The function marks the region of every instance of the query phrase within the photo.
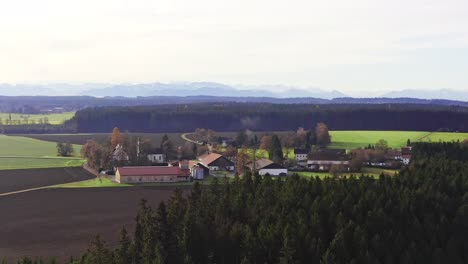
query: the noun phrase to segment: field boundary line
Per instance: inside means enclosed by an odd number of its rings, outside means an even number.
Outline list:
[[[424,136],[417,139],[417,142],[423,142],[424,139],[431,136],[434,132],[429,132],[428,134],[424,135]]]
[[[53,189],[60,185],[67,184],[78,183],[87,181],[90,179],[86,179],[88,180],[85,180],[74,182],[59,184],[45,186],[32,188],[28,189],[21,190],[4,193],[0,193],[0,197],[23,193],[28,192],[39,190],[48,189]]]

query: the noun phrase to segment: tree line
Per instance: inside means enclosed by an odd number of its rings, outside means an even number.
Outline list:
[[[93,108],[78,111],[73,119],[68,122],[76,125],[78,132],[101,132],[108,131],[117,125],[123,129],[135,132],[180,132],[193,131],[197,128],[202,127],[219,131],[236,131],[247,129],[258,131],[283,131],[292,130],[298,127],[312,127],[317,123],[324,122],[333,130],[401,130],[434,131],[441,130],[468,131],[468,108],[447,108],[406,105],[300,105],[249,104],[233,103],[231,104],[212,104],[170,105],[138,107],[115,107]]]
[[[112,130],[116,125],[125,131],[161,133],[193,131],[197,128],[202,127],[222,132],[235,131],[246,129],[257,131],[284,131],[293,130],[299,127],[313,127],[316,123],[325,122],[331,130],[403,130],[426,131],[468,131],[468,108],[460,106],[450,106],[407,104],[370,104],[366,105],[346,104],[279,104],[257,103],[224,103],[214,104],[202,103],[198,104],[173,104],[150,106],[115,106],[88,108],[78,111],[74,118],[61,125],[32,124],[15,126],[7,125],[0,126],[5,133],[102,133]]]

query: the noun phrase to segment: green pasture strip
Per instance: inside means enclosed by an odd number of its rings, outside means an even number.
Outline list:
[[[320,172],[300,171],[290,171],[289,174],[290,175],[297,173],[298,175],[302,177],[313,178],[317,177],[321,179],[334,177],[329,173],[327,172]],[[361,176],[362,175],[369,176],[374,178],[378,178],[381,174],[369,173],[343,173],[338,175],[341,177],[345,177],[343,176],[349,177],[352,175],[357,178]]]
[[[19,156],[30,157],[53,157],[57,155],[56,143],[52,142],[44,141],[26,137],[16,136],[12,136],[0,135],[0,156]],[[73,145],[75,157],[79,157],[82,145]]]
[[[399,148],[405,146],[409,138],[411,142],[415,142],[428,135],[432,133],[428,132],[404,131],[330,131],[332,144],[328,148],[333,148],[354,149],[367,146],[370,144],[374,144],[381,139],[386,140],[390,148]]]
[[[64,167],[79,167],[83,165],[85,161],[81,159],[71,158],[36,158],[30,157],[26,158],[22,157],[0,157],[0,170],[21,169],[59,168]]]
[[[422,138],[422,140],[420,141],[427,142],[455,142],[459,141],[461,142],[468,139],[468,133],[447,132],[435,132],[433,133],[432,133],[426,137]]]
[[[48,123],[51,124],[61,124],[70,119],[75,115],[75,112],[65,112],[63,113],[41,114],[29,114],[7,113],[0,113],[0,120],[1,118],[3,125],[7,124],[7,121],[11,118],[12,121],[21,121],[21,125],[27,123],[24,121],[28,120],[28,124],[33,124],[32,120],[34,123],[38,124],[40,119],[44,120],[46,118],[48,119]],[[16,122],[12,122],[12,124],[16,124]]]

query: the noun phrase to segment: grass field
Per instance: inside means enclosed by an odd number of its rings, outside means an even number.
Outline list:
[[[344,176],[350,177],[349,176],[353,175],[356,177],[358,177],[362,175],[370,176],[374,178],[378,178],[382,173],[387,176],[393,176],[399,171],[395,170],[392,170],[376,168],[363,168],[361,173],[344,173],[339,175]],[[321,179],[329,177],[332,177],[332,175],[326,172],[313,172],[307,171],[295,172],[291,171],[290,174],[292,174],[297,173],[299,176],[304,177],[318,177]]]
[[[119,184],[114,182],[107,178],[95,178],[89,180],[78,182],[73,183],[61,184],[54,187],[59,188],[90,188],[109,187],[128,187],[133,185],[127,184]]]
[[[74,159],[70,158],[35,158],[31,157],[23,158],[19,157],[13,158],[8,158],[0,157],[0,170],[19,169],[47,168],[73,167],[83,166],[84,160],[77,158]]]
[[[84,161],[78,157],[80,155],[81,145],[74,145],[75,157],[57,157],[56,143],[49,142],[23,137],[0,135],[0,170],[11,169],[45,168],[82,166]]]
[[[185,182],[163,183],[153,183],[133,184],[117,183],[108,178],[100,177],[101,178],[96,178],[84,181],[64,184],[53,186],[56,188],[93,188],[116,187],[142,187],[173,186],[189,186],[194,184],[196,182]],[[208,177],[199,183],[206,184],[210,184],[215,177]]]
[[[26,124],[39,123],[41,118],[43,120],[47,118],[48,119],[48,123],[53,124],[61,124],[70,119],[74,116],[75,112],[63,112],[65,113],[51,114],[28,114],[4,113],[0,113],[0,118],[3,124],[7,124],[7,120],[9,120],[11,115],[12,125],[19,124]]]
[[[436,133],[431,133],[427,136],[421,139],[421,141],[428,142],[438,142],[442,141],[443,142],[462,141],[468,139],[468,133],[459,133],[441,132],[434,132]]]
[[[336,148],[353,149],[367,146],[370,144],[375,144],[378,140],[382,139],[386,140],[391,148],[398,148],[406,146],[407,140],[410,139],[412,143],[418,141],[431,133],[427,132],[401,131],[331,131],[332,141],[330,148]]]
[[[0,135],[0,156],[11,156],[34,157],[57,157],[56,143],[52,142],[43,141],[25,137]],[[75,155],[77,158],[80,154],[81,145],[74,145]]]

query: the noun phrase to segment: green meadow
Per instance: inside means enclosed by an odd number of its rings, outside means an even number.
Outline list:
[[[26,124],[39,123],[41,118],[44,121],[46,118],[50,124],[61,124],[70,119],[74,116],[75,112],[63,112],[65,113],[43,114],[30,114],[4,113],[0,113],[0,118],[3,124],[7,124],[7,121],[11,119],[13,124]]]
[[[427,136],[421,139],[423,140],[420,141],[429,142],[444,142],[463,141],[468,139],[468,133],[464,133],[444,132],[434,132],[436,133],[431,133]]]
[[[370,144],[374,144],[381,139],[386,140],[390,148],[398,148],[406,146],[408,138],[412,142],[416,142],[427,136],[431,134],[430,132],[401,131],[330,131],[332,144],[328,147],[333,148],[354,149],[367,146]]]
[[[75,152],[75,157],[57,157],[56,143],[44,141],[23,137],[0,135],[0,170],[11,169],[49,168],[58,167],[68,167],[81,166],[84,161],[80,158],[79,158],[81,147],[80,145],[73,145]]]

